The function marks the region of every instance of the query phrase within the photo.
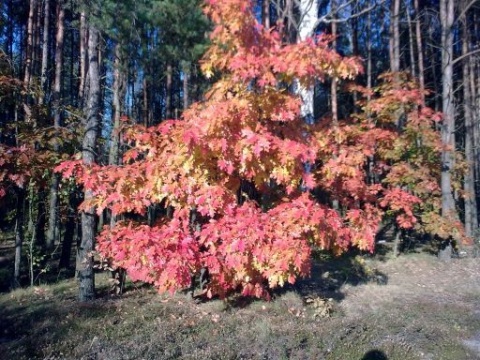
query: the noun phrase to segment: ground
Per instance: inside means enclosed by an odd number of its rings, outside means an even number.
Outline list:
[[[334,259],[322,253],[316,257],[312,278],[276,293],[271,302],[238,298],[229,301],[213,300],[205,302],[193,301],[186,292],[170,296],[157,294],[150,287],[130,283],[123,297],[108,295],[107,274],[98,274],[99,299],[88,305],[77,304],[75,280],[64,280],[56,284],[18,290],[0,294],[0,357],[7,359],[284,359],[425,359],[480,359],[480,260],[476,258],[457,259],[445,264],[429,253],[417,252],[394,258],[385,256],[352,255]]]

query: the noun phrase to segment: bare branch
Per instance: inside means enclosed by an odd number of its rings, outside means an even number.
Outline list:
[[[337,17],[338,14],[352,4],[355,1],[351,0],[346,2],[341,5],[333,12],[331,12],[319,18],[315,24],[315,28],[320,24],[340,23],[344,23],[350,20],[361,16],[373,10],[378,6],[382,5],[386,0],[381,0],[358,12],[349,16],[349,17],[345,19],[341,19]]]
[[[462,11],[458,16],[456,20],[457,21],[461,20],[462,18],[470,8],[471,7],[476,3],[480,3],[479,0],[473,0],[471,1],[463,7]]]
[[[477,53],[480,53],[480,49],[476,49],[469,52],[460,56],[452,61],[452,65],[456,64],[458,62]]]

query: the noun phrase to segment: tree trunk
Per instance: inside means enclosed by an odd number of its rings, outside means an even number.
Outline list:
[[[300,3],[300,12],[302,21],[300,23],[298,27],[298,41],[305,41],[308,37],[313,35],[317,18],[318,6],[318,0],[302,0]],[[301,112],[302,117],[308,124],[312,124],[314,120],[314,89],[313,85],[308,88],[298,85],[298,93],[302,99]],[[289,18],[291,22],[291,18],[289,14]],[[290,12],[294,10],[289,10]]]
[[[37,206],[36,204],[37,209],[35,225],[36,243],[42,250],[44,254],[46,236],[45,232],[46,220],[45,197],[45,193],[42,189],[37,195]]]
[[[149,104],[150,106],[149,99],[149,82],[147,79],[147,74],[144,74],[143,81],[143,87],[142,91],[143,95],[142,114],[142,117],[144,125],[144,126],[148,127],[150,123],[149,116]]]
[[[96,145],[99,129],[100,121],[99,117],[100,109],[100,80],[99,73],[98,52],[99,36],[98,31],[93,25],[89,25],[89,31],[88,48],[89,84],[88,99],[87,99],[85,131],[83,142],[82,158],[85,165],[89,165],[95,162]],[[94,209],[90,208],[84,210],[81,215],[82,239],[77,254],[77,262],[76,266],[79,283],[79,299],[81,302],[92,301],[95,297],[95,284],[92,253],[94,246],[96,225]],[[89,191],[85,191],[84,196],[84,201],[89,201],[94,195]]]
[[[465,158],[467,165],[467,169],[464,180],[465,200],[465,231],[467,236],[473,236],[478,226],[477,219],[477,208],[475,188],[475,168],[474,164],[475,160],[474,151],[474,128],[473,113],[474,103],[472,98],[471,79],[474,74],[469,73],[471,69],[470,65],[471,61],[468,56],[470,40],[467,17],[466,14],[463,18],[462,45],[462,55],[465,56],[462,69],[463,75],[463,101],[465,128]]]
[[[331,102],[332,120],[332,124],[335,129],[338,130],[339,121],[338,112],[338,105],[337,82],[337,77],[333,74],[331,85]],[[331,32],[333,37],[332,46],[336,52],[337,46],[337,24],[334,20],[331,25]],[[337,9],[337,0],[332,0],[331,3],[332,15],[335,21]],[[332,202],[332,208],[337,211],[339,211],[340,207],[339,201],[337,197],[333,197]],[[338,156],[334,153],[334,157]]]
[[[337,83],[337,78],[335,75],[332,77],[331,88],[331,94],[332,122],[334,127],[338,128],[338,106]],[[334,20],[331,25],[331,31],[333,39],[332,43],[332,47],[335,51],[337,47],[337,24]],[[337,7],[336,0],[332,0],[331,3],[332,12],[335,21],[335,15]]]
[[[454,198],[452,192],[451,170],[453,169],[454,163],[455,137],[454,138],[455,124],[454,112],[453,65],[452,61],[453,53],[453,37],[454,7],[453,0],[440,0],[440,18],[442,30],[441,39],[441,60],[443,72],[442,81],[442,108],[444,116],[441,131],[442,142],[443,148],[441,162],[441,180],[442,202],[442,216],[446,218],[454,220],[458,219]],[[445,246],[439,253],[439,258],[445,260],[451,256],[452,250],[452,245],[449,239]]]
[[[56,137],[53,143],[54,150],[57,154],[60,150],[59,142],[57,138],[60,136],[59,131],[61,124],[61,102],[62,80],[63,54],[64,32],[64,18],[65,14],[63,1],[59,1],[57,5],[57,28],[55,54],[55,75],[53,89],[53,98],[54,128],[56,131]],[[58,238],[60,231],[58,208],[58,191],[60,180],[60,175],[55,172],[52,176],[50,188],[49,207],[49,219],[46,243],[47,250],[52,250]]]
[[[44,16],[43,31],[42,52],[41,75],[41,90],[39,98],[39,104],[43,106],[45,95],[47,91],[47,81],[48,59],[49,35],[49,30],[50,8],[50,0],[44,0]]]
[[[451,218],[458,218],[456,213],[455,204],[452,192],[451,171],[453,169],[454,161],[455,140],[454,135],[455,128],[454,109],[454,98],[453,67],[452,61],[453,55],[453,38],[454,8],[453,0],[440,0],[440,17],[442,28],[441,49],[442,67],[443,71],[442,82],[442,108],[444,116],[441,134],[443,147],[442,156],[442,171],[441,178],[442,200],[442,215]]]
[[[189,65],[186,61],[183,65],[183,70],[182,68],[183,74],[183,110],[184,110],[188,109],[189,105],[189,87],[190,67]]]
[[[114,73],[113,94],[113,125],[111,137],[111,145],[109,155],[109,165],[118,165],[120,157],[120,119],[123,108],[123,99],[125,98],[126,84],[126,78],[124,72],[124,56],[122,52],[121,45],[117,44],[115,48]],[[125,280],[125,276],[126,274],[124,269],[119,268],[112,271],[112,278],[116,280],[115,287],[115,291],[117,295],[122,294]],[[144,121],[148,122],[146,109],[147,101],[147,82],[145,77],[144,79],[144,107],[142,112],[144,116]],[[110,227],[112,228],[116,225],[117,217],[110,213]]]
[[[419,6],[418,0],[414,0],[415,18],[416,16],[415,26],[416,42],[417,46],[418,62],[418,76],[422,102],[423,106],[425,103],[425,82],[424,75],[425,71],[424,68],[423,49],[421,29]]]
[[[408,27],[409,43],[409,47],[410,67],[410,71],[411,75],[415,78],[417,77],[415,55],[414,36],[413,23],[412,18],[410,12],[410,8],[406,8],[405,11],[407,18]]]
[[[474,177],[475,175],[474,191],[477,207],[476,209],[477,213],[476,222],[477,220],[477,232],[478,230],[479,211],[478,207],[480,200],[479,196],[480,194],[480,149],[480,76],[478,76],[480,70],[477,63],[479,61],[473,57],[469,57],[470,67],[470,85],[473,108],[472,138],[472,146]],[[478,231],[476,235],[478,236]]]
[[[29,11],[27,29],[27,46],[25,54],[26,58],[25,61],[24,84],[26,91],[26,97],[24,103],[24,107],[25,119],[27,122],[31,120],[31,109],[29,103],[29,94],[31,83],[32,72],[33,52],[33,45],[34,37],[33,30],[35,18],[37,1],[35,0],[30,0],[29,5]]]
[[[392,0],[391,13],[390,36],[389,43],[390,41],[390,68],[392,72],[396,72],[400,71],[400,28],[399,24],[400,8],[400,0]]]
[[[24,206],[25,194],[23,189],[19,189],[17,195],[16,217],[15,232],[15,253],[14,268],[13,287],[16,288],[21,285],[20,279],[21,271],[22,249],[24,237],[23,224],[24,226]]]
[[[73,244],[78,224],[77,207],[78,209],[79,202],[77,198],[76,191],[75,191],[70,194],[66,220],[64,238],[62,244],[62,249],[59,264],[59,269],[70,269],[70,262]]]
[[[111,137],[111,144],[109,154],[109,164],[114,165],[118,164],[119,155],[120,129],[120,120],[123,109],[123,102],[125,97],[126,85],[126,80],[123,67],[124,65],[124,58],[122,53],[120,44],[117,44],[115,48],[114,70],[113,95],[113,125]]]
[[[263,26],[267,29],[271,28],[270,27],[270,0],[263,0],[262,3],[262,20]]]
[[[366,24],[367,30],[366,28],[367,34],[367,69],[367,89],[371,91],[372,85],[372,27],[371,12],[369,12],[367,16],[367,26]],[[371,96],[369,92],[367,96],[367,101],[370,102]]]
[[[172,87],[173,79],[172,81],[173,73],[172,65],[168,64],[167,66],[166,73],[166,80],[165,109],[165,113],[166,119],[171,119],[172,117]]]
[[[88,32],[88,28],[86,22],[86,17],[85,12],[81,12],[80,17],[80,48],[79,71],[79,90],[78,94],[79,100],[79,106],[81,109],[84,105],[84,98],[86,89],[87,75],[87,52]]]

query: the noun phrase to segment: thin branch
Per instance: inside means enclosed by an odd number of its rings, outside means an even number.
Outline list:
[[[343,4],[337,8],[335,12],[327,14],[318,19],[317,20],[313,29],[315,29],[320,24],[344,23],[350,20],[361,16],[371,11],[377,7],[383,4],[386,0],[382,0],[378,3],[376,2],[372,5],[354,14],[351,14],[348,18],[344,19],[339,19],[336,15],[338,14],[348,6],[354,2],[352,0]]]
[[[460,13],[455,21],[456,22],[462,19],[462,18],[470,8],[471,7],[476,3],[480,1],[478,0],[472,0],[471,2],[464,6],[461,13]]]
[[[460,56],[454,60],[452,61],[452,65],[453,65],[462,60],[465,58],[480,52],[480,49],[476,49],[469,52]]]

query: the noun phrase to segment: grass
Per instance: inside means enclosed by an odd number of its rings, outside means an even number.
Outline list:
[[[301,281],[295,286],[280,290],[271,302],[253,301],[237,298],[227,303],[219,300],[197,303],[182,293],[171,296],[158,295],[151,288],[130,286],[122,297],[108,295],[108,278],[104,273],[97,276],[100,298],[87,305],[79,305],[76,300],[76,284],[74,280],[63,280],[55,284],[17,290],[0,295],[0,353],[4,359],[305,359],[413,359],[480,359],[478,349],[480,325],[479,301],[480,297],[479,265],[475,259],[456,260],[449,264],[441,264],[434,257],[423,254],[409,254],[396,259],[381,260],[367,257],[344,257],[334,260],[322,255],[314,267],[312,279]],[[329,317],[317,316],[323,303],[333,307]],[[328,302],[324,298],[335,299]]]

